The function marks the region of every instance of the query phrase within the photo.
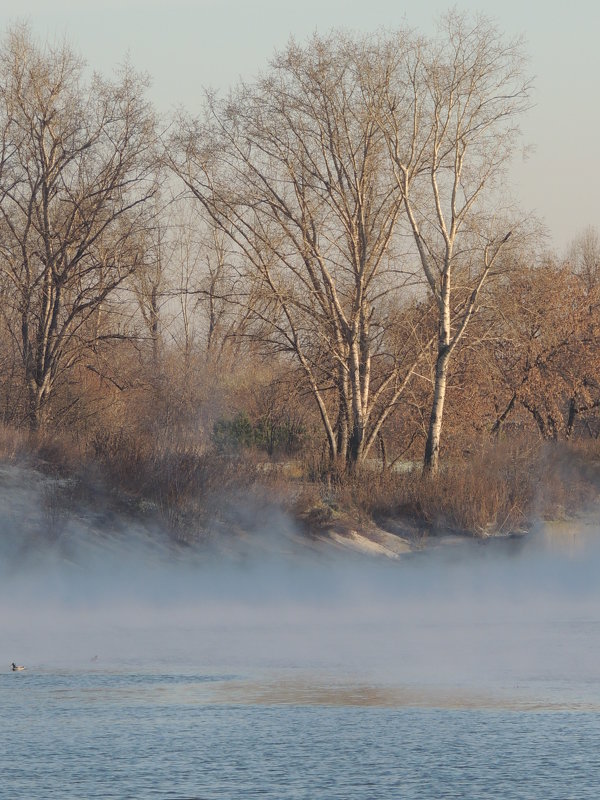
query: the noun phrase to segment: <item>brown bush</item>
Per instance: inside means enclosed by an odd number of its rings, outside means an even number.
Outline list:
[[[555,517],[576,512],[597,496],[600,485],[600,467],[597,454],[589,446],[584,449],[563,444],[519,441],[500,443],[486,447],[470,457],[446,462],[436,478],[424,477],[418,467],[406,472],[384,472],[365,471],[332,487],[323,485],[322,496],[334,494],[336,504],[345,508],[354,507],[357,514],[364,513],[375,519],[387,517],[406,518],[433,532],[450,531],[466,532],[481,536],[493,533],[505,533],[525,528],[537,517]]]
[[[0,460],[10,462],[17,460],[22,460],[29,451],[29,435],[24,431],[11,426],[0,425]]]

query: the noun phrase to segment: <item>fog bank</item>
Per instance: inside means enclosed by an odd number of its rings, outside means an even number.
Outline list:
[[[43,539],[45,479],[14,471],[0,493],[0,664],[25,663],[29,671],[84,669],[155,670],[180,674],[233,674],[243,680],[274,673],[293,679],[305,675],[399,686],[495,687],[506,691],[526,684],[531,692],[554,693],[590,692],[595,683],[600,644],[599,536],[593,516],[560,526],[540,525],[522,540],[498,540],[434,547],[393,560],[346,554],[334,547],[305,540],[292,521],[279,512],[248,536],[201,548],[174,547],[164,535],[129,520],[73,513],[63,519],[56,535]]]

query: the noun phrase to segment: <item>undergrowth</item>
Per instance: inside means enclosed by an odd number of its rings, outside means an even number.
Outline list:
[[[597,497],[600,484],[600,453],[597,443],[569,444],[516,441],[493,443],[467,458],[447,459],[435,477],[424,477],[419,468],[401,472],[379,470],[375,464],[349,475],[316,473],[310,464],[277,464],[248,449],[233,455],[180,442],[167,447],[149,437],[118,431],[96,433],[89,441],[0,429],[0,460],[24,463],[67,480],[59,482],[47,499],[51,517],[70,509],[114,509],[137,516],[153,517],[175,538],[183,542],[199,540],[219,519],[235,527],[244,516],[242,510],[281,506],[311,529],[324,528],[341,514],[363,521],[405,520],[430,533],[454,531],[480,536],[526,530],[535,519],[570,516]]]

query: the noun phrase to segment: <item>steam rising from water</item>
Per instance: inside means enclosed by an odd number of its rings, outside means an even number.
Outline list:
[[[51,545],[44,544],[48,513],[43,510],[48,480],[12,469],[5,471],[0,496],[0,664],[26,663],[29,670],[130,670],[187,675],[233,674],[236,678],[223,695],[228,701],[295,702],[337,697],[340,702],[379,702],[383,696],[402,704],[419,695],[442,705],[446,690],[456,697],[509,698],[526,696],[529,702],[600,706],[596,669],[600,659],[600,591],[597,580],[600,557],[598,530],[591,518],[550,533],[543,525],[523,540],[465,544],[430,549],[396,561],[350,556],[324,545],[316,549],[307,545],[288,518],[274,512],[270,523],[241,540],[225,538],[212,549],[174,549],[158,534],[121,519],[81,514],[62,517]]]

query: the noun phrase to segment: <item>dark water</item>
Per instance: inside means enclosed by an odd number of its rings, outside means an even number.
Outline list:
[[[497,693],[473,694],[451,688],[429,692],[413,688],[318,681],[285,673],[263,675],[142,673],[120,669],[61,672],[43,669],[0,675],[2,722],[0,729],[1,798],[207,798],[305,798],[311,800],[342,798],[424,798],[531,798],[536,800],[597,798],[600,785],[600,712],[589,703],[584,711],[561,708],[560,696],[533,711],[531,693],[510,699]]]

